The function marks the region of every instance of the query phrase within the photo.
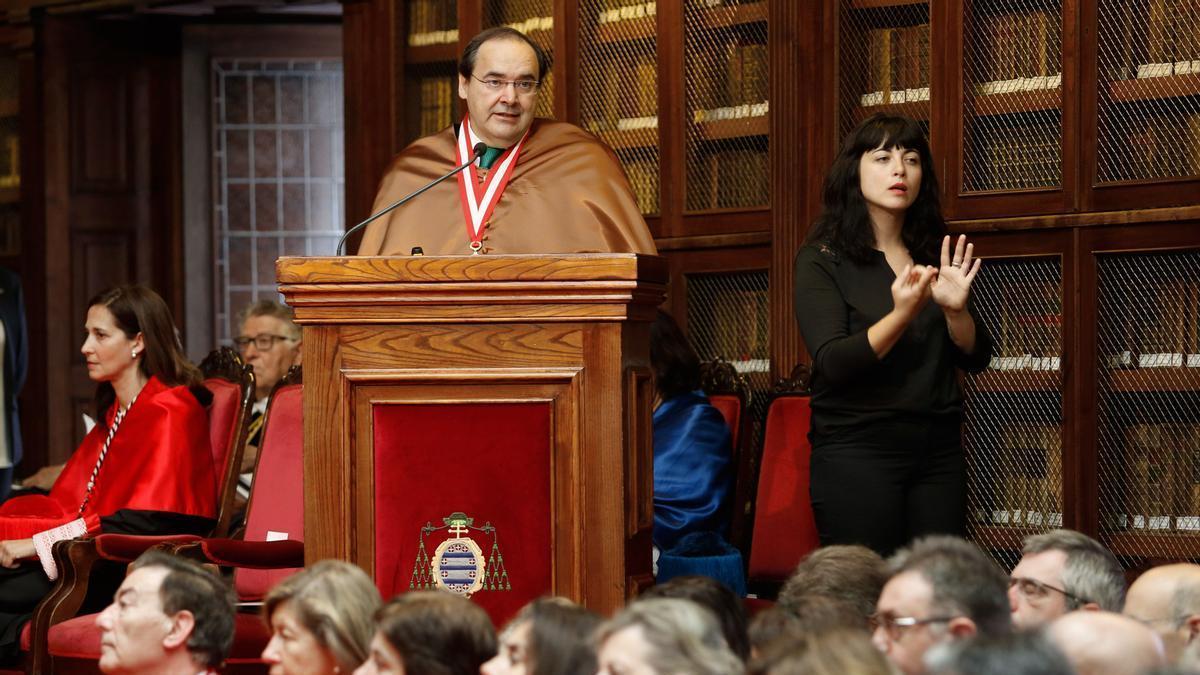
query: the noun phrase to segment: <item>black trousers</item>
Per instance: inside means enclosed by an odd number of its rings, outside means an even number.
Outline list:
[[[47,577],[40,564],[34,561],[24,563],[14,569],[0,568],[0,666],[12,666],[18,662],[19,652],[19,639],[22,626],[31,616],[40,601],[50,592],[53,583]]]
[[[961,442],[961,422],[958,416],[942,417],[913,417],[881,423],[830,438],[813,439],[810,493],[821,544],[863,544],[886,557],[915,538],[929,534],[964,535],[966,522],[966,468]]]

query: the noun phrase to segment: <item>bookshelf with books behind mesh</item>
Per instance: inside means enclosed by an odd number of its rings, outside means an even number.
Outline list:
[[[20,163],[20,103],[19,66],[16,58],[8,55],[0,55],[0,257],[20,255],[21,206],[20,193],[21,182]]]
[[[843,76],[839,84],[839,127],[842,137],[866,117],[876,113],[899,114],[921,121],[929,128],[932,89],[931,70],[935,54],[931,42],[930,6],[928,2],[867,2],[855,0],[842,3],[840,9],[840,60]]]
[[[1098,253],[1095,264],[1098,289],[1096,339],[1097,418],[1099,525],[1107,543],[1118,553],[1160,559],[1200,556],[1200,337],[1197,332],[1200,303],[1200,250],[1170,250],[1132,253]]]
[[[457,120],[459,113],[456,65],[460,49],[459,10],[457,0],[412,0],[406,4],[405,27],[404,89],[407,93],[404,99],[404,144],[445,128]]]

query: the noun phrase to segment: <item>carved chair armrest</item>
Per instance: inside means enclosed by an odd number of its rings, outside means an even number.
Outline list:
[[[49,672],[49,653],[48,634],[50,627],[76,616],[87,594],[88,580],[96,562],[101,558],[94,538],[85,538],[57,541],[52,547],[52,555],[59,571],[59,576],[51,591],[36,608],[30,623],[30,650],[28,658],[29,672],[36,673]]]

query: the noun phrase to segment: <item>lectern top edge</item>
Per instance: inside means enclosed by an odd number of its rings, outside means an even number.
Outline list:
[[[447,256],[325,257],[281,257],[276,264],[277,280],[281,285],[317,284],[440,283],[458,281],[487,283],[520,282],[624,281],[665,285],[668,275],[666,260],[656,256],[634,254],[580,254]]]

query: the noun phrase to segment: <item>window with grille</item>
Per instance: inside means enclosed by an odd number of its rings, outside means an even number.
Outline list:
[[[213,209],[217,278],[217,331],[221,340],[233,335],[236,313],[256,299],[277,297],[274,261],[284,255],[332,255],[344,227],[343,78],[341,60],[303,59],[280,61],[223,58],[212,62],[213,122]]]

